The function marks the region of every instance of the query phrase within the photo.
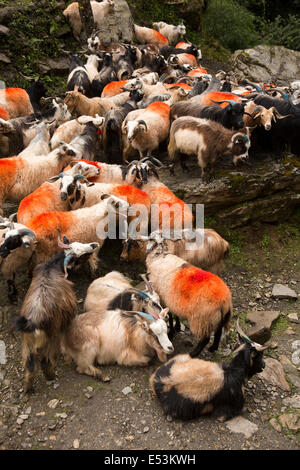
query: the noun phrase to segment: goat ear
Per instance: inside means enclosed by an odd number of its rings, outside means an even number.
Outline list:
[[[100,196],[100,200],[103,200],[108,198],[112,195],[108,194],[103,194]]]
[[[164,308],[159,314],[159,318],[165,320],[165,321],[168,320],[169,316],[168,314],[169,312],[169,308]]]
[[[63,243],[67,245],[71,244],[70,243],[70,242],[65,234],[64,236],[63,234]]]

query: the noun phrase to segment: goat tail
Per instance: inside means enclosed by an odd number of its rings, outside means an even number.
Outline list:
[[[36,325],[34,325],[32,321],[23,316],[20,316],[15,320],[14,325],[14,329],[18,331],[21,331],[25,333],[31,333],[36,330]]]

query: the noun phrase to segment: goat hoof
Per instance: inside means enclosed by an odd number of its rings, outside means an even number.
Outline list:
[[[213,353],[214,352],[218,349],[212,346],[208,348],[208,351]]]

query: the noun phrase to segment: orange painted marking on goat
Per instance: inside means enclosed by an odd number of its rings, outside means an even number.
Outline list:
[[[205,94],[203,96],[201,103],[203,105],[212,105],[217,104],[210,100],[212,100],[212,99],[216,101],[225,100],[232,100],[238,103],[241,103],[241,99],[238,96],[231,93],[213,91]],[[223,108],[227,106],[229,104],[227,103],[220,103],[219,106]]]
[[[188,206],[182,200],[175,196],[173,192],[169,188],[165,186],[156,186],[148,190],[148,193],[152,204],[158,204],[160,212],[159,213],[159,223],[161,227],[163,217],[170,213],[170,222],[171,228],[183,226],[184,222],[188,223],[188,222],[193,220],[193,216]],[[170,208],[176,204],[181,209],[180,213],[174,206],[174,211],[170,212]],[[175,221],[173,217],[177,217],[180,219]]]
[[[199,297],[204,300],[219,303],[226,300],[230,294],[229,288],[227,286],[217,275],[208,272],[194,266],[189,266],[180,269],[174,276],[171,286],[171,293],[173,289],[181,299],[182,306],[186,308],[188,304],[196,302]]]
[[[184,56],[187,61],[193,65],[197,66],[197,60],[193,54],[185,53],[183,53],[179,55]]]
[[[79,223],[75,215],[74,217],[73,211],[65,212],[54,211],[52,212],[45,212],[36,216],[27,223],[27,227],[35,232],[38,240],[42,238],[45,239],[45,238],[50,240],[57,239],[57,228],[60,228],[63,233],[67,231],[73,225]]]
[[[201,76],[202,74],[206,74],[208,73],[206,69],[202,67],[198,66],[198,67],[194,69],[189,71],[187,75],[190,76]]]
[[[7,185],[16,178],[18,170],[24,167],[24,161],[19,157],[9,157],[11,158],[6,158],[0,159],[0,182],[1,186]]]
[[[150,104],[146,109],[150,111],[154,112],[166,117],[167,118],[169,118],[170,112],[170,106],[167,104],[166,103],[157,101]]]
[[[149,211],[150,207],[150,198],[148,194],[136,187],[128,185],[117,185],[112,192],[115,196],[122,198],[126,198],[127,202],[131,205],[134,204],[140,204],[145,205],[148,209]]]
[[[17,216],[21,223],[25,223],[23,217],[26,217],[26,221],[27,221],[34,217],[36,214],[47,211],[51,211],[55,197],[56,189],[51,183],[46,182],[32,193],[25,197],[20,203]]]
[[[170,84],[165,84],[166,88],[180,87],[187,90],[191,90],[192,88],[191,86],[185,83],[172,83]]]
[[[190,47],[190,44],[189,44],[185,42],[180,42],[174,47],[177,48]]]
[[[157,41],[158,40],[160,43],[161,41],[164,45],[168,45],[168,40],[164,35],[159,32],[155,30],[152,30]]]
[[[113,81],[108,84],[104,87],[102,92],[101,97],[109,97],[114,96],[121,93],[124,90],[120,89],[128,83],[128,80],[121,80],[119,81]]]
[[[9,120],[10,118],[9,114],[8,113],[4,108],[0,107],[0,118],[5,120]]]

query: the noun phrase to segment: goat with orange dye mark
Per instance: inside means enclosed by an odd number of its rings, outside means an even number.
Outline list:
[[[24,89],[20,88],[8,88],[0,90],[0,107],[4,109],[9,115],[11,119],[24,116],[28,116],[34,112],[28,93]]]
[[[123,88],[128,82],[128,80],[121,80],[117,81],[113,81],[106,85],[103,89],[103,90],[101,94],[101,98],[108,98],[114,96],[123,92],[122,86]]]
[[[202,67],[199,66],[191,70],[187,73],[188,76],[195,77],[202,77],[203,75],[207,75],[208,73],[206,69]]]
[[[197,98],[197,102],[200,104],[205,105],[211,105],[216,104],[215,102],[227,100],[232,100],[238,103],[242,103],[242,99],[238,96],[234,94],[225,92],[215,91],[210,91],[212,92],[203,93],[203,95],[199,95]],[[228,101],[219,104],[219,106],[223,108],[229,105]]]
[[[153,44],[158,46],[161,47],[168,45],[168,40],[164,35],[153,29],[136,25],[135,23],[134,26],[134,31],[136,39],[139,44]]]
[[[97,166],[89,165],[84,162],[71,162],[71,168],[67,171],[62,172],[58,175],[51,178],[49,181],[44,183],[32,193],[23,199],[19,205],[18,214],[18,222],[25,224],[34,217],[44,212],[55,211],[66,211],[70,209],[70,199],[78,197],[80,190],[80,181],[88,177],[98,176],[100,172],[99,168]]]
[[[4,108],[0,107],[0,118],[4,120],[9,120],[10,118],[9,114]]]
[[[36,265],[46,260],[52,256],[58,251],[57,242],[57,227],[64,233],[65,233],[69,240],[75,240],[81,243],[86,243],[99,242],[99,249],[95,253],[95,257],[90,259],[89,263],[92,273],[94,273],[98,265],[97,255],[105,240],[105,233],[109,222],[108,217],[113,216],[119,217],[121,213],[125,215],[129,206],[125,201],[110,195],[103,195],[101,202],[92,206],[72,211],[62,212],[57,211],[43,213],[30,220],[27,224],[28,228],[34,231],[39,244],[32,260],[32,264]],[[103,239],[101,237],[103,232]]]
[[[153,151],[159,147],[160,143],[164,142],[168,137],[170,125],[170,107],[168,104],[161,102],[155,102],[150,104],[147,108],[133,111],[128,114],[122,124],[123,142],[123,161],[127,160],[127,154],[133,149],[138,151],[141,159],[143,158],[145,152],[147,156],[150,156]]]
[[[147,158],[147,157],[137,163],[136,180],[137,187],[139,187],[149,195],[151,203],[151,224],[152,230],[162,229],[167,224],[170,229],[181,229],[184,227],[192,227],[193,217],[190,208],[165,185],[159,180],[159,176],[157,170],[157,166],[162,166],[160,161],[153,157]]]
[[[164,238],[170,254],[173,254],[194,265],[218,275],[219,275],[224,266],[224,258],[228,255],[230,250],[229,243],[225,240],[213,229],[195,229],[194,231],[186,229],[184,230],[178,230]],[[123,249],[121,255],[121,259],[132,262],[137,260],[144,263],[146,259],[146,251],[148,240],[128,238],[123,244]]]
[[[191,65],[194,67],[197,67],[197,60],[195,56],[191,54],[185,53],[182,53],[178,54],[171,54],[168,59],[168,63],[172,65],[182,65],[186,64]]]
[[[211,334],[214,333],[214,341],[209,350],[214,351],[218,349],[223,328],[229,330],[232,311],[232,297],[228,286],[216,275],[189,264],[179,257],[169,253],[165,241],[160,234],[151,233],[147,249],[146,265],[150,280],[164,305],[179,318],[188,320],[190,328],[198,343],[190,354],[193,357],[198,356],[202,350],[209,342]]]
[[[60,172],[66,164],[77,157],[77,154],[65,144],[53,151],[46,156],[23,157],[15,157],[0,159],[0,212],[2,203],[7,200],[18,202],[39,187],[44,181]]]

